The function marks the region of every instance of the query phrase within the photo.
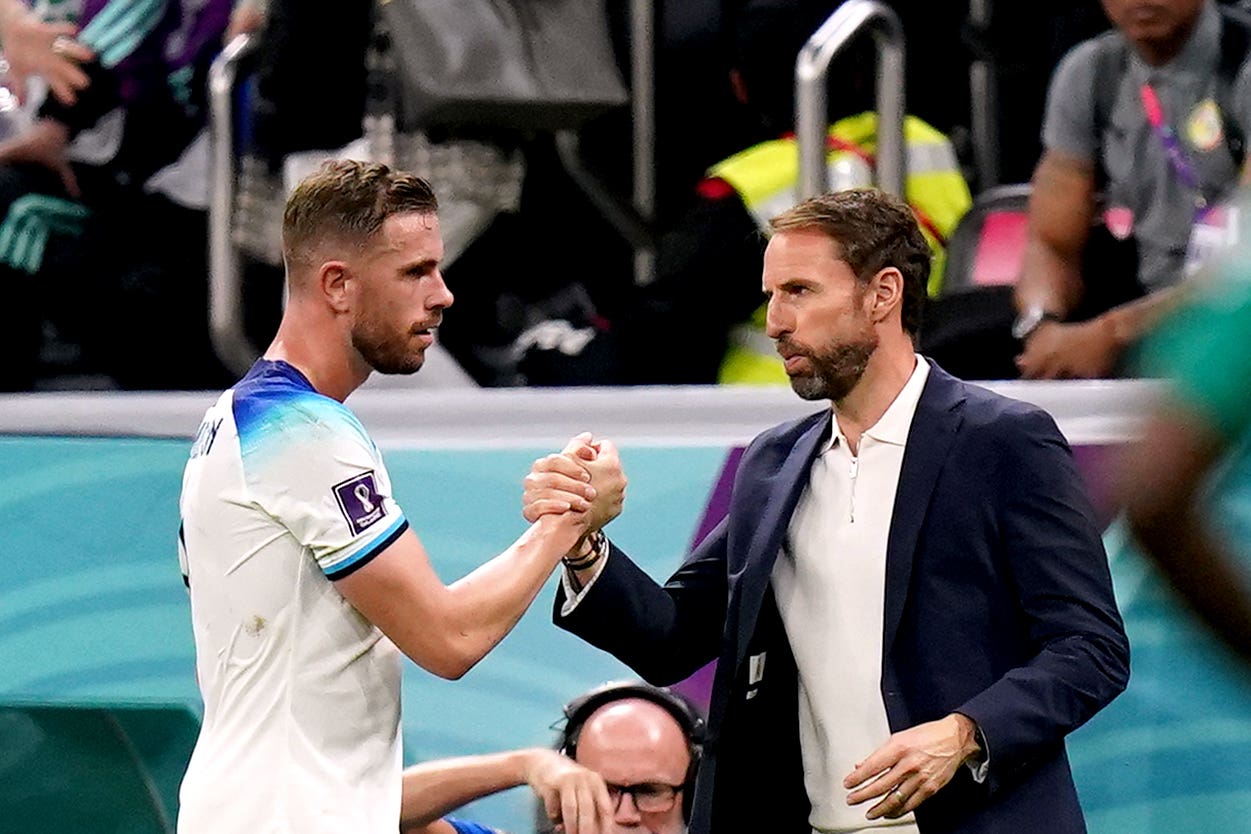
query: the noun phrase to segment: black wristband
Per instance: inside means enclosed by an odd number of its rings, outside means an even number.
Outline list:
[[[591,567],[607,555],[608,549],[607,539],[602,532],[597,530],[588,537],[592,547],[590,553],[579,558],[571,558],[567,556],[562,559],[565,566],[572,570],[583,570]]]

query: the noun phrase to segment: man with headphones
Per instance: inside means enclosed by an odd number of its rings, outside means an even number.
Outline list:
[[[570,701],[563,710],[564,722],[554,751],[538,748],[427,762],[404,771],[402,834],[495,834],[493,829],[441,815],[471,801],[527,782],[537,795],[536,830],[545,834],[684,834],[704,739],[704,718],[697,705],[674,691],[637,681],[617,681],[598,686]],[[605,790],[613,812],[611,825],[593,812]]]
[[[566,720],[557,747],[562,754],[604,777],[614,812],[612,834],[683,834],[689,817],[695,780],[704,741],[704,719],[700,710],[688,699],[674,691],[637,681],[606,683],[571,701],[564,710]]]

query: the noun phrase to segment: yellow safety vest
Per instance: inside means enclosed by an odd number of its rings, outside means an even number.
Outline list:
[[[906,198],[916,211],[923,233],[935,254],[928,289],[931,297],[940,290],[945,259],[945,242],[973,202],[951,141],[941,132],[914,116],[905,118]],[[734,188],[761,228],[767,230],[769,219],[798,204],[798,148],[796,140],[788,137],[759,144],[727,159],[710,169],[707,175],[723,180]],[[876,149],[877,113],[869,112],[841,119],[829,128],[828,177],[832,190],[874,185],[870,162]],[[788,379],[771,341],[764,334],[765,306],[731,334],[730,345],[720,370],[720,382],[735,384],[786,384]]]

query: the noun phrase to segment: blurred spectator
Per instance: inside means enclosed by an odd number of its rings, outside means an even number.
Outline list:
[[[1235,187],[1243,161],[1245,138],[1251,126],[1251,75],[1247,61],[1249,33],[1238,17],[1221,12],[1214,0],[1103,0],[1104,9],[1116,28],[1073,49],[1057,67],[1050,86],[1043,135],[1046,150],[1036,169],[1030,207],[1030,231],[1023,270],[1016,292],[1017,317],[1012,334],[1024,344],[1017,363],[1025,377],[1101,377],[1116,372],[1124,350],[1168,303],[1181,279],[1192,225]]]
[[[1251,249],[1244,239],[1234,254],[1215,268],[1215,275],[1196,278],[1193,292],[1145,340],[1142,372],[1167,380],[1164,395],[1148,415],[1138,442],[1128,447],[1121,463],[1120,492],[1132,530],[1142,547],[1191,606],[1242,657],[1251,662],[1251,443],[1251,353],[1246,346],[1251,333]]]
[[[220,384],[222,372],[207,345],[205,233],[207,138],[203,133],[207,69],[220,44],[231,10],[229,0],[134,4],[118,0],[85,0],[78,39],[97,56],[81,66],[90,81],[70,104],[48,98],[30,128],[0,144],[0,277],[15,293],[2,339],[7,362],[0,374],[0,389],[21,390],[32,385],[37,373],[44,315],[86,349],[96,366],[126,387],[162,387],[173,383]]]

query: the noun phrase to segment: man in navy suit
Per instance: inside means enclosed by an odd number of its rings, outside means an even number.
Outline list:
[[[832,401],[833,408],[766,431],[751,443],[740,461],[728,515],[662,587],[597,532],[568,555],[554,614],[557,624],[615,655],[652,683],[673,683],[717,658],[708,729],[690,829],[695,834],[835,832],[1067,834],[1086,831],[1065,753],[1064,738],[1122,691],[1128,680],[1128,644],[1115,603],[1100,533],[1065,441],[1045,411],[960,382],[915,353],[914,344],[930,266],[930,251],[905,203],[865,188],[814,198],[775,218],[763,266],[768,328],[799,396]],[[621,468],[612,444],[589,441],[569,454],[541,459],[527,479],[526,515],[553,511],[560,497]],[[601,527],[617,510],[593,507]]]

